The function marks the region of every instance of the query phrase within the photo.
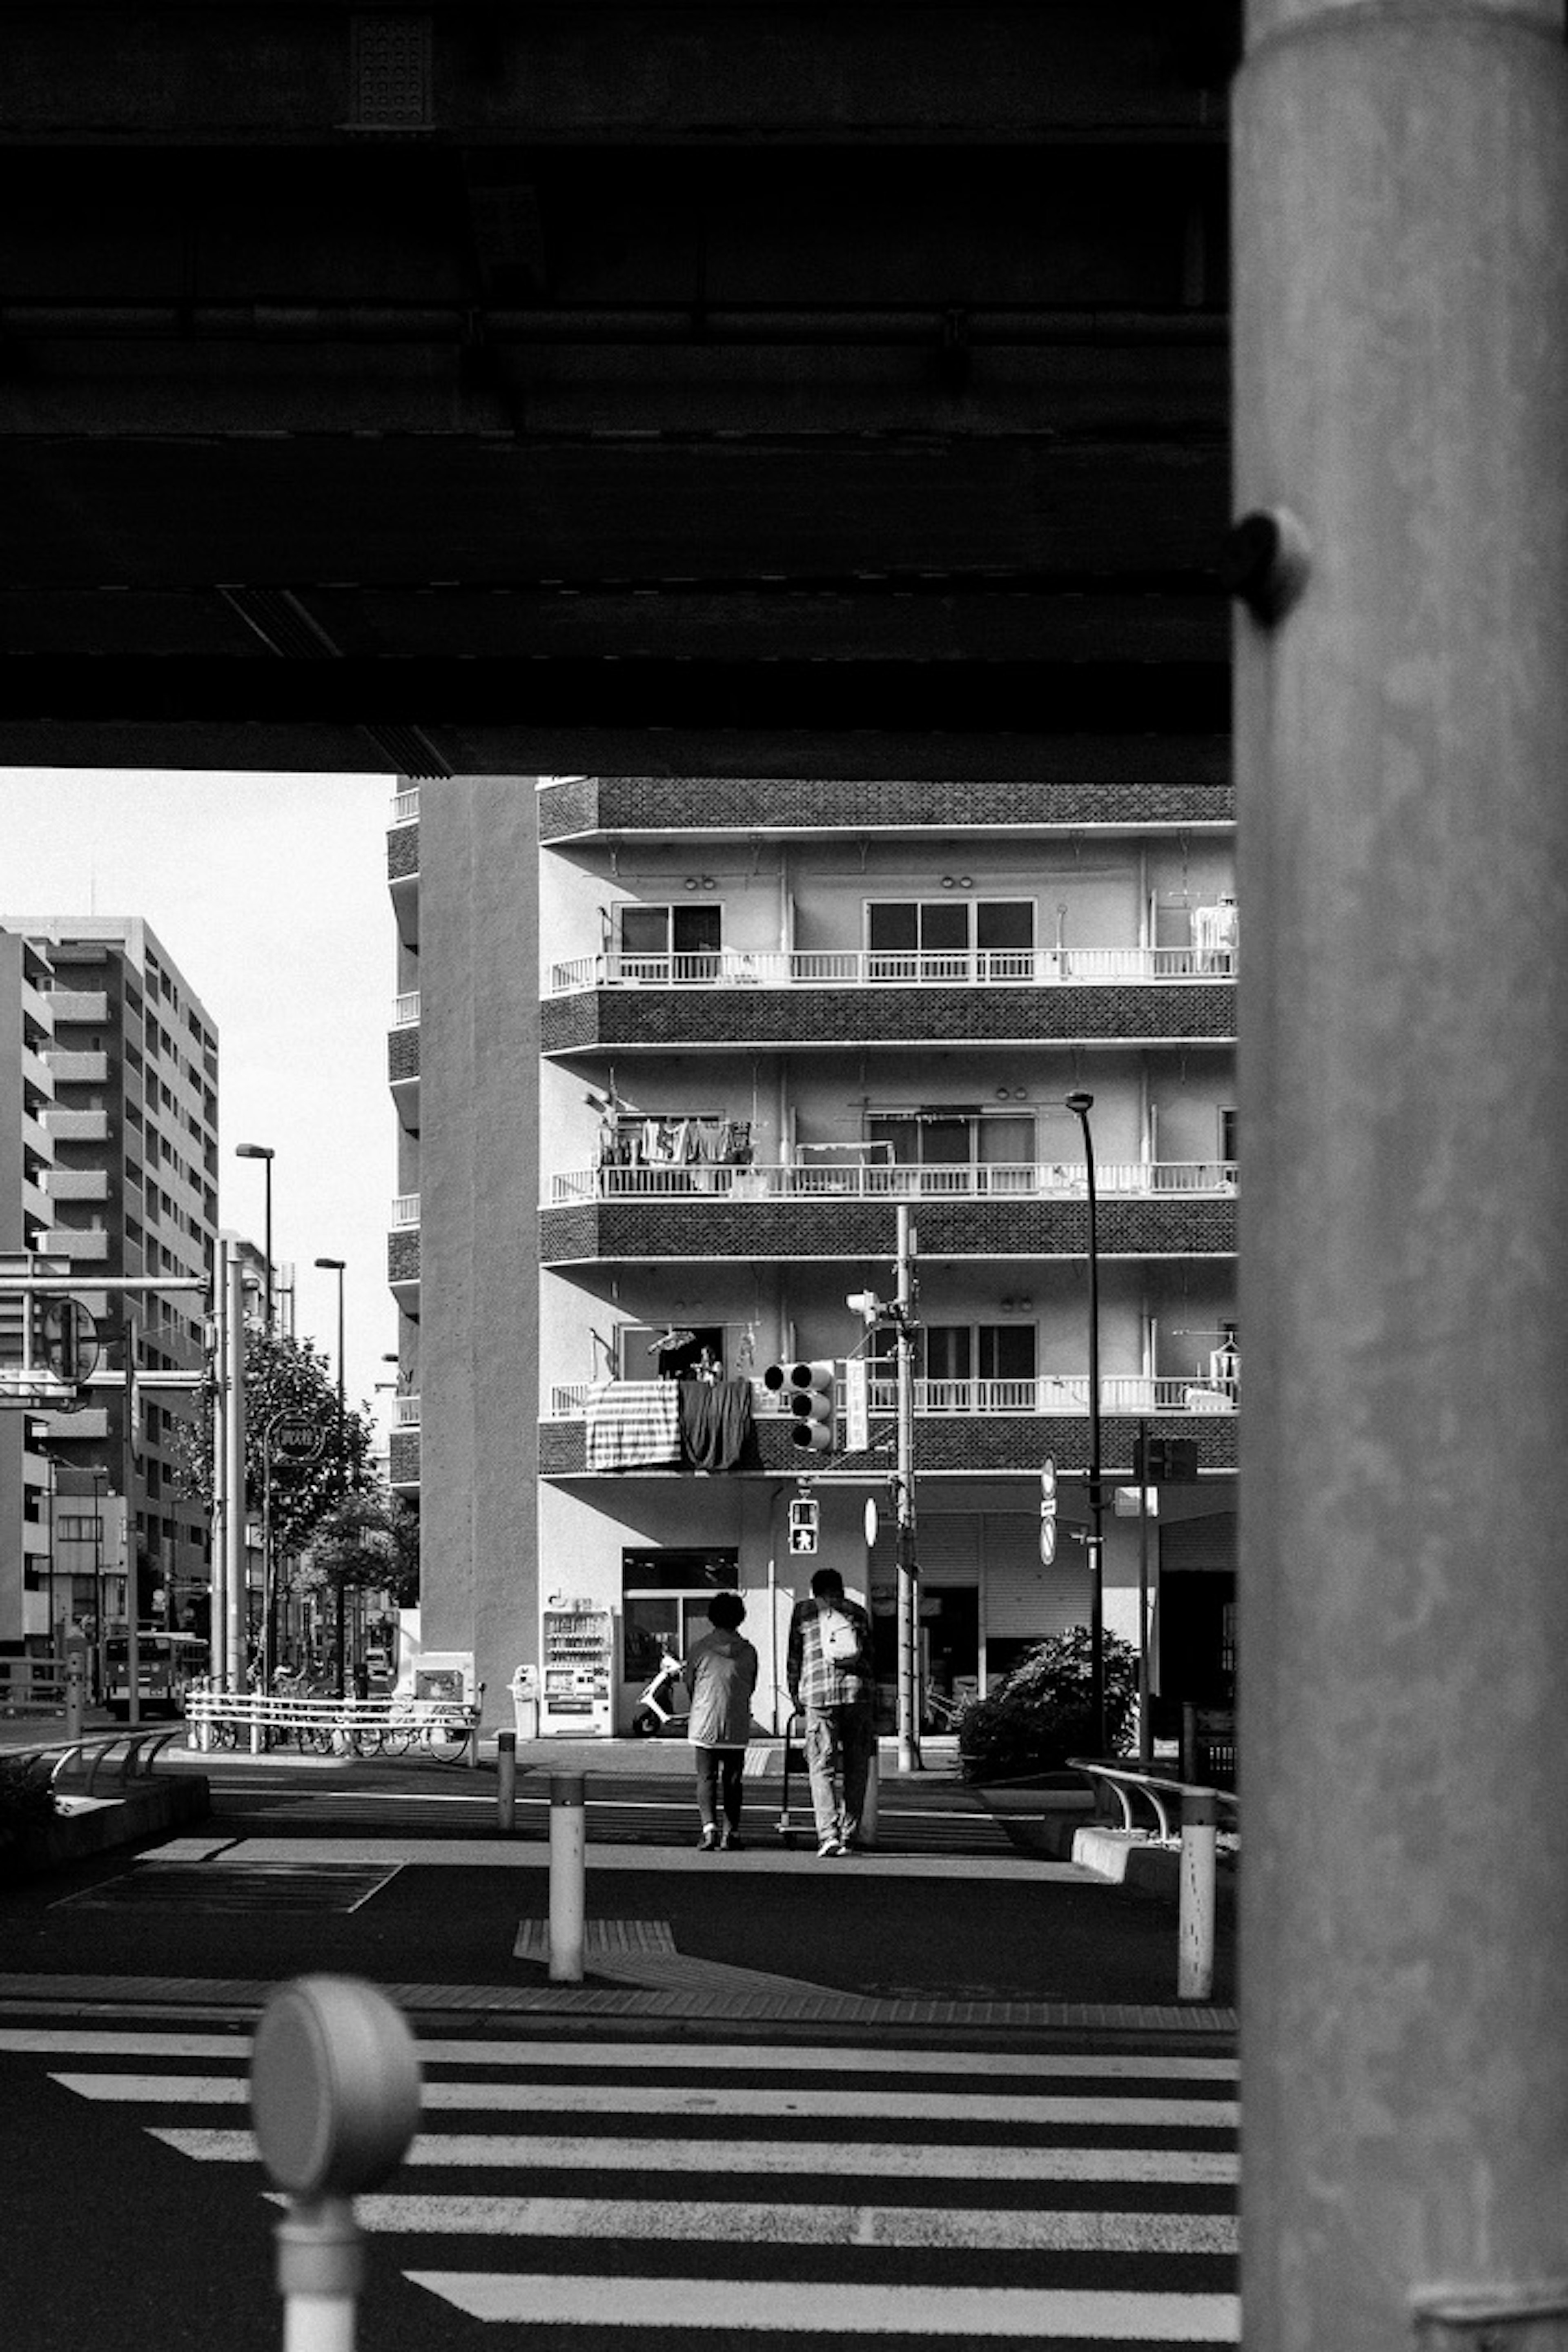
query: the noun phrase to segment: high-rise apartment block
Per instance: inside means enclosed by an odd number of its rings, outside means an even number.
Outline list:
[[[1047,1636],[1089,1621],[1090,1296],[1097,1290],[1106,1629],[1136,1643],[1142,1591],[1158,1728],[1173,1729],[1182,1702],[1224,1704],[1234,1676],[1236,1437],[1242,1351],[1236,1296],[1237,929],[1232,805],[1220,756],[1191,749],[1174,774],[1014,784],[451,779],[399,798],[389,845],[403,963],[390,1067],[405,1149],[390,1271],[405,1319],[394,1485],[422,1501],[427,1641],[473,1651],[492,1694],[522,1661],[542,1668],[544,1728],[624,1728],[663,1644],[685,1650],[716,1583],[738,1587],[762,1660],[761,1718],[783,1722],[787,1610],[816,1565],[834,1565],[873,1609],[887,1721],[894,1700],[896,1387],[889,1331],[867,1328],[847,1296],[892,1293],[901,1208],[915,1255],[913,1441],[921,1657],[931,1724]],[[803,1448],[770,1366],[832,1361],[837,1410],[828,1450]],[[1041,1471],[1060,1473],[1055,1557],[1041,1541]],[[1157,1518],[1138,1513],[1139,1444],[1160,1468]],[[866,1362],[866,1426],[849,1426],[847,1364]],[[1090,1286],[1089,1148],[1093,1150],[1097,1284]]]
[[[199,1293],[124,1292],[101,1286],[113,1277],[206,1277],[217,1220],[217,1037],[210,1018],[149,926],[142,919],[12,916],[0,927],[0,1254],[68,1276],[101,1335],[100,1370],[125,1372],[127,1345],[140,1370],[192,1372],[203,1363],[203,1308]],[[69,1623],[113,1622],[126,1614],[126,1552],[136,1561],[142,1621],[204,1626],[209,1572],[205,1515],[176,1490],[175,1432],[193,1402],[179,1391],[139,1390],[130,1432],[124,1380],[95,1388],[78,1411],[9,1410],[0,1416],[0,1646],[50,1649]],[[90,1558],[79,1530],[92,1522]]]

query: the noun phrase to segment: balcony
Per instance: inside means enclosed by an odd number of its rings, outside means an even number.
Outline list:
[[[418,1227],[420,1221],[420,1194],[415,1193],[394,1197],[392,1204],[391,1227],[392,1231],[405,1231]]]
[[[392,798],[391,824],[394,827],[417,824],[420,812],[420,793],[417,785],[395,792]]]
[[[879,1164],[614,1166],[556,1176],[552,1202],[540,1215],[540,1258],[552,1265],[621,1260],[822,1260],[888,1255],[895,1245],[898,1204],[920,1206],[921,1244],[928,1254],[954,1258],[1082,1256],[1088,1246],[1087,1175],[1081,1161],[891,1167]],[[1098,1244],[1102,1256],[1234,1255],[1237,1246],[1236,1163],[1215,1162],[1131,1162],[1097,1165]]]
[[[401,993],[395,998],[393,1026],[399,1029],[416,1026],[420,1020],[420,991]]]
[[[43,1113],[43,1127],[47,1135],[57,1141],[100,1142],[108,1140],[110,1131],[109,1114],[103,1109],[72,1110],[49,1106]]]
[[[606,989],[810,988],[1074,986],[1234,980],[1237,965],[1235,950],[1186,948],[1131,947],[1097,950],[1021,949],[923,951],[868,950],[746,950],[721,949],[689,953],[634,954],[610,951],[557,962],[551,967],[550,997],[570,996]]]
[[[1087,1464],[1089,1424],[1088,1373],[1068,1373],[1018,1380],[918,1381],[915,1385],[914,1458],[917,1474],[1037,1475],[1044,1455],[1054,1454],[1070,1477]],[[1138,1435],[1190,1437],[1196,1442],[1200,1474],[1235,1475],[1238,1421],[1236,1393],[1190,1372],[1157,1375],[1101,1375],[1101,1460],[1106,1479],[1123,1483],[1130,1477]],[[870,1382],[870,1447],[862,1454],[804,1455],[792,1441],[793,1420],[758,1382],[753,1387],[758,1467],[732,1475],[778,1477],[813,1465],[813,1475],[873,1484],[884,1479],[890,1464],[896,1422],[894,1381],[880,1376]],[[587,1383],[553,1386],[540,1430],[540,1471],[547,1478],[587,1475]],[[651,1467],[643,1475],[683,1475]]]
[[[105,1024],[109,1016],[109,999],[106,992],[75,990],[56,988],[49,992],[47,1000],[55,1023]]]
[[[110,1234],[104,1230],[53,1228],[40,1235],[39,1247],[49,1255],[68,1258],[73,1269],[83,1265],[106,1263],[110,1255]]]
[[[417,1431],[420,1426],[420,1395],[416,1392],[397,1394],[392,1401],[392,1421],[395,1431]]]
[[[107,1053],[100,1051],[71,1051],[54,1048],[43,1056],[56,1087],[71,1084],[107,1084],[109,1066]]]
[[[613,1165],[553,1176],[551,1206],[567,1206],[612,1200],[679,1201],[700,1206],[718,1196],[742,1201],[902,1201],[1088,1198],[1087,1162],[1064,1160],[1045,1162],[894,1166],[870,1162],[829,1166],[801,1163],[741,1166],[722,1164]],[[1237,1192],[1237,1162],[1216,1161],[1096,1163],[1097,1197],[1134,1196],[1229,1197]]]
[[[916,1419],[1050,1415],[1088,1420],[1089,1406],[1089,1375],[1085,1373],[1039,1374],[1025,1379],[916,1380],[913,1385]],[[1238,1410],[1239,1381],[1212,1381],[1194,1370],[1171,1374],[1100,1375],[1101,1417],[1162,1418],[1220,1413],[1234,1416]],[[584,1419],[590,1382],[552,1385],[550,1419]],[[892,1420],[897,1412],[896,1381],[890,1377],[873,1378],[869,1383],[870,1417]],[[792,1417],[776,1394],[753,1381],[753,1409],[758,1418],[789,1423]],[[842,1417],[845,1399],[841,1381],[837,1403]]]
[[[43,1172],[42,1185],[52,1200],[97,1202],[107,1201],[109,1194],[109,1176],[106,1169],[76,1170],[51,1168]]]

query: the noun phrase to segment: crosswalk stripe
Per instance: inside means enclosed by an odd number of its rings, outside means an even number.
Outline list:
[[[605,2136],[420,2134],[404,2159],[406,2166],[550,2170],[631,2170],[645,2176],[659,2172],[880,2178],[1234,2186],[1238,2179],[1237,2158],[1232,2150],[1172,2150],[1082,2146],[1024,2148],[999,2145],[803,2141],[626,2138]],[[153,2126],[159,2141],[201,2161],[255,2162],[256,2146],[248,2132],[200,2127]]]
[[[763,2285],[697,2278],[658,2280],[659,2308],[677,2315],[683,2335],[697,2329],[821,2331],[837,2340],[860,2333],[1042,2339],[1054,2335],[1100,2342],[1232,2344],[1239,2341],[1239,2302],[1230,2295],[1034,2289],[942,2288],[790,2283],[786,2318]],[[410,2270],[407,2277],[479,2321],[647,2328],[648,2309],[623,2278]]]
[[[1089,2053],[767,2044],[630,2043],[426,2037],[416,2044],[423,2064],[490,2068],[758,2072],[952,2075],[1067,2080],[1236,2083],[1239,2074],[1236,2059],[1173,2053]],[[29,2027],[0,2028],[0,2053],[231,2059],[248,2064],[248,2035],[154,2029]]]
[[[683,2242],[757,2242],[904,2249],[975,2249],[984,2252],[1079,2252],[1236,2255],[1238,2229],[1234,2214],[1143,2211],[1023,2210],[917,2206],[810,2205],[766,2202],[420,2195],[383,2192],[361,2196],[354,2204],[358,2223],[371,2232],[638,2240]]]
[[[1106,2122],[1104,2101],[1092,2097],[947,2092],[934,2116],[930,2097],[921,2094],[853,2090],[604,2086],[597,2084],[453,2083],[437,2080],[423,2084],[422,2104],[425,2111],[542,2111],[552,2114],[700,2115],[711,2118],[742,2117],[1080,2126]],[[57,2083],[89,2100],[183,2105],[239,2104],[248,2097],[248,2084],[239,2076],[105,2074],[56,2074]],[[1231,2101],[1120,2097],[1113,2121],[1140,2129],[1236,2129],[1239,2112]]]

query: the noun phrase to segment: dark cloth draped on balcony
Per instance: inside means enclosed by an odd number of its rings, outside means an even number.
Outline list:
[[[679,1382],[663,1381],[625,1381],[596,1382],[589,1391],[586,1404],[586,1467],[594,1472],[642,1466],[678,1465],[682,1459]]]
[[[721,1472],[740,1466],[752,1429],[752,1386],[747,1379],[734,1379],[711,1382],[691,1379],[679,1382],[683,1454],[692,1469]]]

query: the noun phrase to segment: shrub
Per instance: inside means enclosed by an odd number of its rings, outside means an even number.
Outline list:
[[[1091,1642],[1088,1628],[1078,1627],[1037,1644],[999,1684],[966,1707],[959,1721],[959,1760],[963,1778],[971,1782],[1016,1779],[1062,1769],[1069,1756],[1094,1752]],[[1109,1633],[1103,1636],[1106,1749],[1110,1754],[1125,1753],[1130,1747],[1137,1691],[1138,1654],[1133,1646]]]
[[[59,1810],[53,1789],[30,1776],[26,1764],[18,1759],[0,1757],[0,1853],[16,1843],[26,1832],[49,1828]]]

